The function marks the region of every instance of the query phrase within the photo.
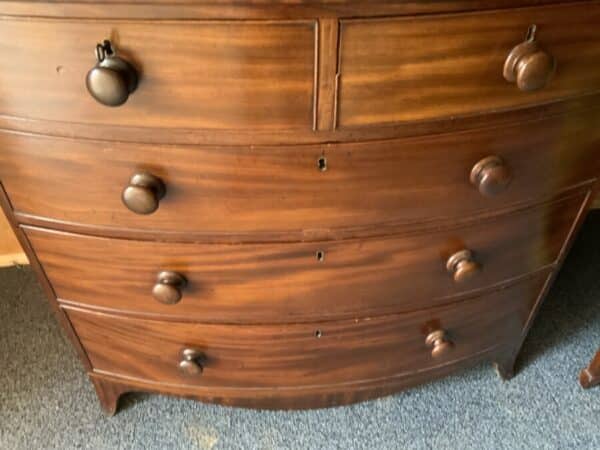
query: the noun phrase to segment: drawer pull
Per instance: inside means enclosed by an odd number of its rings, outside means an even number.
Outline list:
[[[536,29],[536,25],[531,25],[527,34],[526,40],[513,48],[509,54],[505,62],[503,72],[504,77],[508,82],[515,83],[520,90],[525,92],[538,90],[544,87],[552,77],[556,69],[556,61],[552,55],[540,48],[538,41],[535,39]]]
[[[170,305],[178,303],[182,297],[182,290],[187,284],[187,280],[180,273],[169,271],[161,271],[157,277],[157,282],[154,286],[152,292],[153,297],[159,302],[161,303]]]
[[[502,158],[495,156],[488,156],[475,164],[472,169],[470,175],[470,180],[472,184],[476,186],[481,194],[485,196],[493,196],[497,195],[506,189],[512,180],[512,175],[507,165]]]
[[[182,350],[181,355],[181,360],[179,364],[180,370],[185,374],[190,376],[194,376],[201,375],[204,369],[203,366],[204,354],[196,349],[187,348]]]
[[[453,254],[448,258],[446,266],[448,271],[452,275],[455,282],[460,283],[465,281],[471,278],[479,272],[481,268],[479,264],[475,261],[474,256],[472,251],[465,249]]]
[[[158,209],[160,200],[164,197],[166,190],[164,183],[160,179],[149,173],[137,173],[131,178],[129,184],[124,190],[122,194],[122,201],[129,210],[137,214],[147,215],[153,213]]]
[[[110,41],[106,40],[101,44],[97,44],[96,51],[97,63],[88,73],[86,79],[86,85],[89,92],[94,99],[100,103],[107,106],[119,106],[126,102],[130,94],[134,92],[137,87],[138,81],[138,76],[136,71],[130,63],[123,59],[117,56],[115,51]]]
[[[431,356],[435,358],[446,355],[451,351],[453,347],[453,343],[448,337],[446,331],[442,330],[436,330],[427,335],[425,342],[428,347],[432,348],[431,352]]]

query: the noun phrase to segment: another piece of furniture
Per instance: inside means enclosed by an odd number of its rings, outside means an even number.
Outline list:
[[[281,0],[84,1],[3,1],[0,15],[0,198],[60,321],[78,351],[106,411],[114,414],[121,393],[140,390],[185,396],[223,404],[265,408],[310,408],[343,404],[385,395],[483,361],[494,361],[502,378],[512,377],[515,357],[596,193],[600,161],[600,3],[523,0],[441,1]]]
[[[16,265],[28,264],[27,258],[17,240],[12,229],[3,213],[0,210],[0,267],[6,267]]]
[[[583,369],[580,374],[580,383],[583,388],[589,388],[600,384],[600,350],[599,350],[587,368]]]

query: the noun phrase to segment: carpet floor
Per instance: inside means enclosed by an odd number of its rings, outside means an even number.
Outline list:
[[[0,270],[0,450],[39,449],[348,449],[519,449],[600,449],[600,387],[587,391],[581,389],[577,381],[578,373],[589,361],[600,345],[600,211],[590,215],[534,325],[520,356],[517,376],[509,382],[502,382],[490,365],[486,364],[447,378],[392,396],[347,407],[295,412],[268,412],[207,405],[195,401],[142,394],[131,394],[122,398],[121,411],[110,419],[103,415],[83,369],[53,318],[41,291],[29,268]]]

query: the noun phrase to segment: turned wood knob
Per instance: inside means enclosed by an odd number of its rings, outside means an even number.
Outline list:
[[[541,48],[538,42],[535,38],[536,30],[536,26],[532,25],[529,29],[526,40],[513,48],[505,61],[503,73],[505,79],[509,82],[516,83],[518,88],[522,91],[534,91],[543,88],[549,81],[552,77],[556,69],[556,62],[553,56]]]
[[[149,173],[137,173],[131,178],[128,186],[123,190],[122,197],[122,201],[129,210],[135,213],[144,215],[153,213],[158,209],[160,200],[164,197],[166,190],[164,183],[160,179]]]
[[[480,265],[475,261],[473,253],[469,250],[465,249],[453,254],[448,258],[446,266],[448,271],[453,277],[454,281],[459,283],[467,280],[471,278],[480,271]]]
[[[115,51],[110,41],[106,40],[101,44],[97,44],[96,51],[97,63],[88,73],[86,79],[86,85],[88,90],[92,97],[100,103],[107,106],[119,106],[126,102],[130,94],[134,92],[137,87],[138,81],[138,76],[136,71],[130,63],[123,59],[117,56]]]
[[[445,330],[436,330],[427,335],[425,342],[428,347],[432,348],[431,353],[432,357],[436,358],[447,354],[451,351],[453,347],[453,343],[449,339]]]
[[[161,271],[157,277],[157,281],[152,290],[152,294],[155,299],[161,303],[170,305],[178,303],[182,297],[182,290],[187,284],[187,280],[180,273],[169,271]]]
[[[512,176],[509,168],[502,158],[495,156],[490,156],[481,160],[474,165],[470,174],[470,180],[473,185],[477,187],[480,193],[485,196],[494,196],[500,193],[506,189],[512,180]]]
[[[180,370],[185,374],[190,376],[194,376],[201,375],[204,369],[202,363],[204,358],[204,354],[200,351],[195,349],[190,348],[182,349],[181,356],[181,360],[179,364]]]

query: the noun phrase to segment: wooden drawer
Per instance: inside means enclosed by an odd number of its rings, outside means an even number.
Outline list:
[[[352,127],[465,116],[541,103],[600,90],[600,35],[597,31],[600,20],[600,2],[586,2],[573,4],[484,12],[401,18],[341,20],[338,114],[338,127]],[[536,38],[542,48],[554,57],[557,65],[555,76],[546,87],[534,92],[523,92],[503,78],[503,67],[510,50],[525,39],[530,24],[537,24]]]
[[[354,383],[369,379],[396,377],[450,363],[510,342],[521,333],[530,311],[546,279],[545,273],[532,280],[492,294],[484,298],[435,309],[397,315],[344,321],[277,325],[234,325],[167,322],[128,318],[67,308],[67,313],[92,364],[94,371],[167,384],[276,389],[283,386],[299,388],[327,384]],[[204,353],[203,375],[185,375],[178,369],[182,350],[188,348]],[[454,344],[453,349],[434,358],[425,341],[428,334],[435,330],[444,330],[448,340]]]
[[[304,240],[369,235],[400,224],[412,225],[439,219],[455,219],[478,213],[491,212],[552,195],[568,186],[597,177],[600,172],[600,126],[590,126],[600,120],[597,110],[580,115],[559,117],[507,127],[413,139],[319,146],[265,147],[204,147],[164,146],[56,139],[1,132],[0,137],[0,179],[20,220],[26,221],[32,216],[46,218],[46,224],[97,226],[96,233],[142,231],[163,240],[168,233],[183,232],[182,239],[194,238],[224,242],[283,240]],[[165,182],[166,194],[155,213],[145,216],[132,213],[123,203],[120,195],[134,173],[151,172]],[[470,181],[470,174],[475,163],[491,155],[496,155],[504,161],[513,179],[506,190],[492,197],[482,195]],[[326,157],[327,171],[319,171],[318,160],[322,156]]]
[[[332,242],[287,244],[201,245],[99,238],[25,227],[26,233],[59,299],[64,302],[126,312],[211,322],[283,322],[412,310],[449,302],[452,297],[502,282],[542,268],[555,262],[578,214],[584,197],[580,194],[553,203],[540,205],[531,209],[462,227],[405,236]],[[184,276],[189,284],[181,290],[183,297],[179,303],[166,305],[153,298],[153,289],[160,271],[173,271]],[[447,261],[454,253],[469,249],[480,268],[470,279],[457,282],[447,268]]]
[[[93,125],[114,125],[120,127],[229,129],[312,129],[314,121],[315,46],[316,24],[311,21],[271,22],[267,21],[116,21],[71,19],[24,19],[3,17],[0,26],[0,114],[22,118]],[[97,43],[110,38],[121,56],[134,63],[141,75],[139,86],[123,106],[112,108],[100,105],[86,92],[86,74],[96,63],[94,52]]]

